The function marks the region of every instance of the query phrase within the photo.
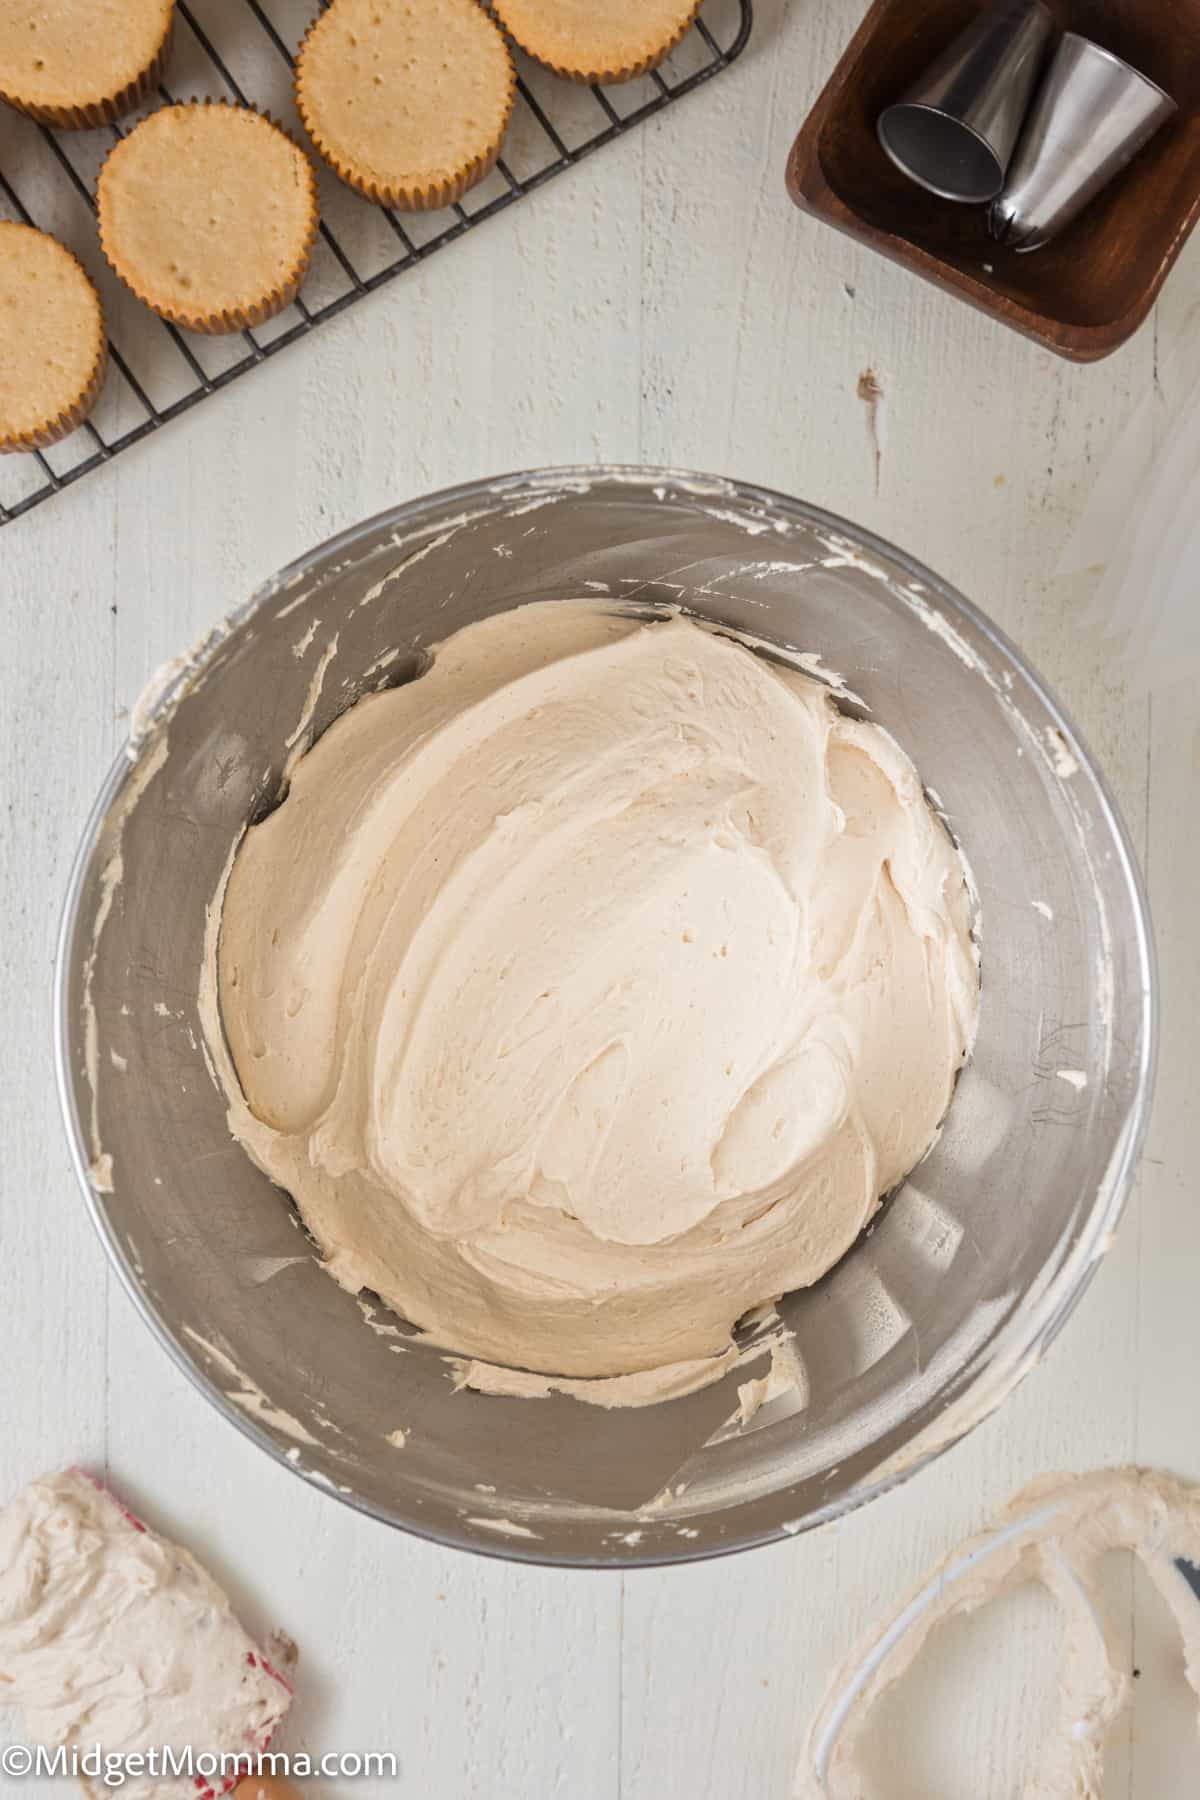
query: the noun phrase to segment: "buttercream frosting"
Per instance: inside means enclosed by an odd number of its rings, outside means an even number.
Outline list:
[[[628,1376],[727,1356],[735,1323],[751,1306],[814,1281],[846,1252],[887,1192],[930,1147],[974,1031],[979,979],[963,861],[927,803],[914,766],[886,731],[839,711],[824,685],[680,616],[647,624],[590,604],[536,603],[466,627],[439,646],[419,680],[358,701],[294,767],[286,801],[243,837],[223,897],[217,968],[232,1126],[257,1162],[294,1197],[334,1276],[352,1291],[372,1290],[438,1343],[484,1361],[566,1377]]]
[[[291,1701],[290,1688],[268,1664],[239,1624],[224,1593],[190,1553],[152,1533],[80,1471],[70,1470],[33,1481],[0,1514],[0,1699],[23,1708],[26,1741],[53,1749],[65,1744],[121,1756],[161,1749],[252,1757],[264,1748]],[[171,1795],[203,1800],[204,1783],[191,1777],[129,1773],[120,1791],[130,1800],[163,1800]]]

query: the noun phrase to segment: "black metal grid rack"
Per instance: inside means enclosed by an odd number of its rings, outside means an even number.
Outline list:
[[[319,164],[323,224],[303,293],[284,313],[254,330],[215,340],[184,332],[153,315],[116,281],[99,251],[93,216],[95,175],[121,127],[81,132],[51,132],[0,106],[0,215],[47,229],[73,248],[101,291],[110,337],[110,375],[93,416],[70,437],[44,451],[0,457],[0,527],[41,503],[465,233],[697,87],[730,64],[745,46],[752,25],[752,0],[705,0],[694,26],[668,61],[640,80],[605,90],[561,81],[519,55],[518,101],[501,160],[488,179],[453,206],[430,214],[404,214],[362,201]],[[177,0],[176,44],[160,102],[208,96],[255,104],[283,122],[303,142],[291,97],[292,54],[312,16],[313,0]]]

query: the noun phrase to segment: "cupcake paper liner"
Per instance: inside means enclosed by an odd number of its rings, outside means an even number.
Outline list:
[[[168,18],[163,37],[153,58],[142,71],[117,92],[98,101],[58,106],[27,100],[18,93],[0,85],[0,98],[33,120],[56,129],[81,130],[111,124],[135,108],[161,84],[172,48],[175,16],[173,9]]]
[[[687,15],[666,39],[648,49],[642,43],[626,55],[615,48],[611,62],[601,65],[568,64],[546,45],[539,47],[536,31],[527,30],[519,19],[514,23],[510,16],[511,9],[507,0],[490,0],[491,9],[500,24],[516,44],[530,56],[561,78],[584,84],[615,85],[635,79],[656,67],[674,50],[695,22],[704,0],[696,0]]]
[[[224,335],[256,327],[285,309],[296,297],[307,274],[320,223],[316,173],[306,152],[277,120],[261,109],[208,99],[182,103],[181,108],[223,108],[235,114],[251,113],[280,134],[301,154],[308,177],[309,218],[293,266],[282,280],[237,307],[189,309],[155,292],[153,284],[125,261],[106,226],[103,208],[98,204],[97,218],[100,243],[105,258],[119,279],[153,312],[172,323],[204,335]],[[131,133],[111,150],[96,179],[98,203],[107,167],[136,134]]]
[[[100,394],[107,373],[108,349],[103,309],[92,283],[76,257],[54,238],[59,249],[75,263],[95,296],[99,320],[99,337],[97,353],[91,370],[80,392],[69,404],[52,414],[48,414],[31,427],[7,430],[0,422],[0,454],[22,453],[45,448],[64,439],[82,424],[92,411]]]
[[[22,432],[10,432],[6,435],[0,429],[0,455],[15,454],[24,450],[43,450],[67,437],[81,426],[101,395],[108,368],[108,344],[104,342],[88,382],[76,401],[51,418],[43,419],[40,424]]]
[[[448,178],[420,183],[386,182],[377,180],[333,149],[317,125],[306,97],[304,82],[306,59],[314,34],[328,15],[324,11],[314,19],[302,41],[296,58],[295,97],[300,118],[317,152],[339,178],[368,201],[406,211],[436,210],[452,204],[489,174],[497,162],[512,115],[516,93],[516,71],[508,45],[504,44],[507,63],[507,94],[501,124],[493,143]]]
[[[93,371],[84,389],[76,402],[28,430],[6,434],[0,429],[0,454],[25,452],[48,447],[64,439],[82,424],[92,411],[102,389],[107,372],[107,342],[103,343]]]

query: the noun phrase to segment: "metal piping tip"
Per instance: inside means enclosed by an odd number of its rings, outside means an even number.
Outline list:
[[[1020,251],[1038,249],[1062,231],[1177,111],[1176,103],[1151,81],[1099,45],[1070,32],[1061,41],[1017,145],[1004,190],[989,211],[989,227],[996,240]]]
[[[965,203],[986,203],[1000,193],[1035,81],[1043,65],[1055,24],[1043,0],[994,0],[959,35],[903,98],[885,108],[877,121],[877,135],[886,155],[912,180],[940,197]]]

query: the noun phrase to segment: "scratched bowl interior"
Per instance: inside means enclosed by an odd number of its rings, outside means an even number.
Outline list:
[[[1139,1144],[1152,1078],[1154,1026],[1152,949],[1139,881],[1109,794],[1059,707],[1009,644],[941,580],[868,534],[789,499],[735,484],[657,471],[552,471],[478,484],[400,507],[320,548],[273,582],[194,654],[104,788],[82,847],[65,916],[59,966],[60,1079],[79,1171],[107,1249],[159,1339],[225,1415],[298,1473],[387,1521],[448,1543],[532,1560],[623,1565],[717,1554],[791,1533],[867,1499],[949,1443],[1003,1398],[1053,1335],[1112,1237]],[[568,1398],[510,1399],[454,1391],[448,1363],[380,1309],[373,1319],[323,1272],[287,1201],[231,1139],[204,1048],[196,1000],[208,905],[236,837],[276,797],[289,742],[309,710],[317,733],[364,691],[411,677],[423,650],[470,621],[526,601],[592,593],[682,605],[785,650],[818,653],[905,746],[970,857],[982,904],[983,1002],[977,1045],[937,1145],[842,1264],[815,1288],[782,1301],[806,1379],[739,1425],[737,1383],[765,1369],[748,1366],[707,1391],[641,1411],[602,1411]],[[98,1151],[111,1158],[110,1191],[94,1191],[87,1173]],[[96,1017],[89,1077],[88,995]]]

